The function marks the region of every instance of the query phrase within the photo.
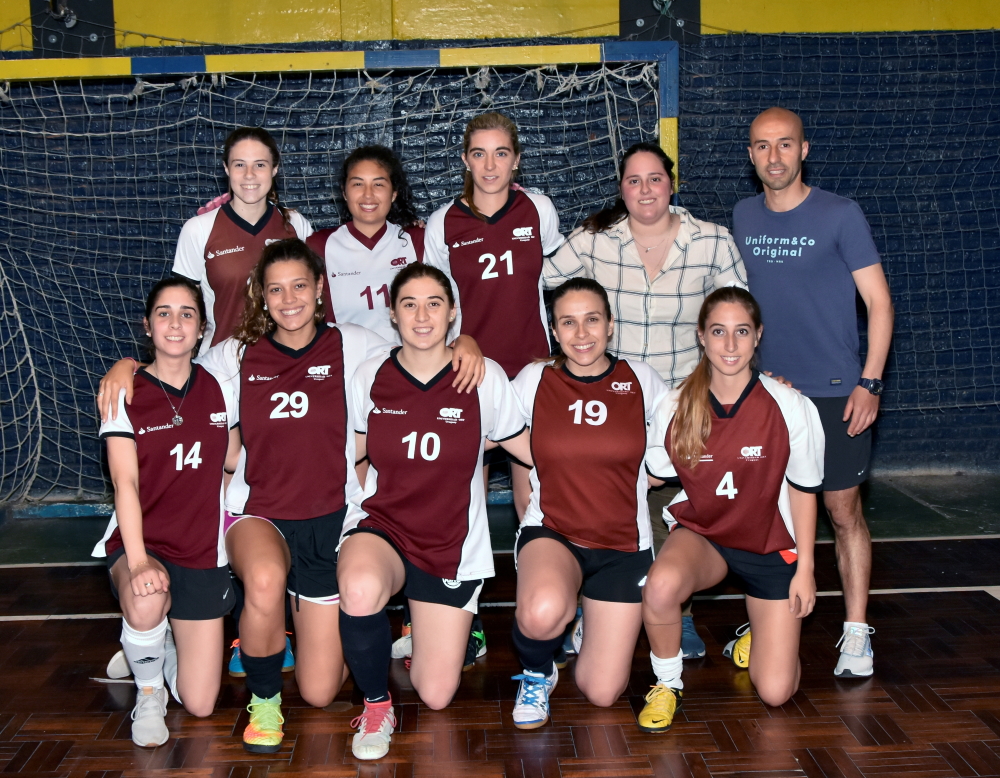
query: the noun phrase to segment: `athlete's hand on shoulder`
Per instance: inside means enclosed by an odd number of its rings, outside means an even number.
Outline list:
[[[231,196],[228,192],[209,201],[196,211],[199,216],[217,209],[231,200]]]
[[[774,378],[778,383],[789,388],[795,388],[791,382],[787,379],[782,376],[775,377],[772,372],[768,371],[763,371],[764,375]]]
[[[789,588],[789,605],[791,614],[800,619],[809,615],[815,606],[816,598],[816,589],[815,578],[812,572],[800,568],[791,580]]]
[[[470,393],[482,384],[486,371],[484,357],[476,342],[470,335],[459,335],[452,344],[453,350],[453,371],[458,374],[451,385],[459,392]]]
[[[880,403],[880,397],[872,394],[864,387],[858,386],[852,391],[845,408],[843,421],[851,420],[846,434],[853,437],[861,433],[873,424],[877,416]]]
[[[165,593],[169,588],[169,579],[166,572],[153,565],[146,559],[130,567],[129,571],[132,591],[135,596],[146,596],[153,593]]]
[[[98,394],[96,399],[102,423],[107,421],[109,417],[113,420],[117,418],[118,398],[122,387],[126,390],[125,399],[127,404],[131,404],[134,385],[134,376],[138,363],[134,360],[126,358],[118,361],[101,380]]]

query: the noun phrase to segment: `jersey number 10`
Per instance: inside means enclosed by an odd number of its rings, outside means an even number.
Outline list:
[[[420,454],[423,459],[427,461],[432,461],[436,460],[440,452],[440,439],[438,435],[434,433],[425,433],[420,440]],[[407,454],[407,458],[414,459],[417,445],[418,434],[415,430],[401,440],[408,445]]]

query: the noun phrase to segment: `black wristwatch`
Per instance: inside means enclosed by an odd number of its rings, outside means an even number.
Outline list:
[[[884,387],[884,382],[878,379],[859,378],[858,385],[864,388],[874,395],[879,396],[882,394]]]

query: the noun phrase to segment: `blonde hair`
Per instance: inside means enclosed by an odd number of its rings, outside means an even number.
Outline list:
[[[506,115],[496,112],[488,112],[477,116],[468,122],[463,137],[463,153],[468,154],[470,147],[472,134],[481,130],[500,130],[506,132],[510,138],[513,151],[517,157],[522,153],[516,124]],[[464,177],[463,198],[474,215],[485,222],[486,217],[479,211],[474,202],[474,179],[470,170],[466,170]]]
[[[699,462],[711,433],[711,408],[709,395],[712,373],[711,363],[703,352],[702,357],[694,371],[680,385],[680,391],[670,433],[671,457],[677,466],[686,466],[693,470]],[[704,333],[708,317],[717,305],[725,303],[737,303],[744,307],[751,318],[755,331],[760,331],[761,319],[759,306],[749,291],[736,287],[724,287],[713,292],[705,298],[698,315],[698,332]]]

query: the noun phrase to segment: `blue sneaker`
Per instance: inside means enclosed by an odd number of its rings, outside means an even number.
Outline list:
[[[246,673],[241,661],[240,648],[240,642],[237,638],[231,645],[232,651],[231,657],[228,666],[228,672],[231,677],[245,677]],[[290,639],[287,635],[286,640],[285,652],[283,660],[282,672],[290,672],[294,670],[295,665],[295,661]]]
[[[682,616],[682,629],[681,646],[683,659],[700,658],[706,656],[706,648],[705,644],[698,634],[694,624],[693,617],[689,616]]]
[[[552,674],[547,677],[542,673],[524,670],[522,674],[511,677],[521,682],[513,711],[513,720],[514,726],[520,729],[535,729],[544,725],[549,719],[549,696],[556,685],[558,680],[558,668],[553,668]]]

